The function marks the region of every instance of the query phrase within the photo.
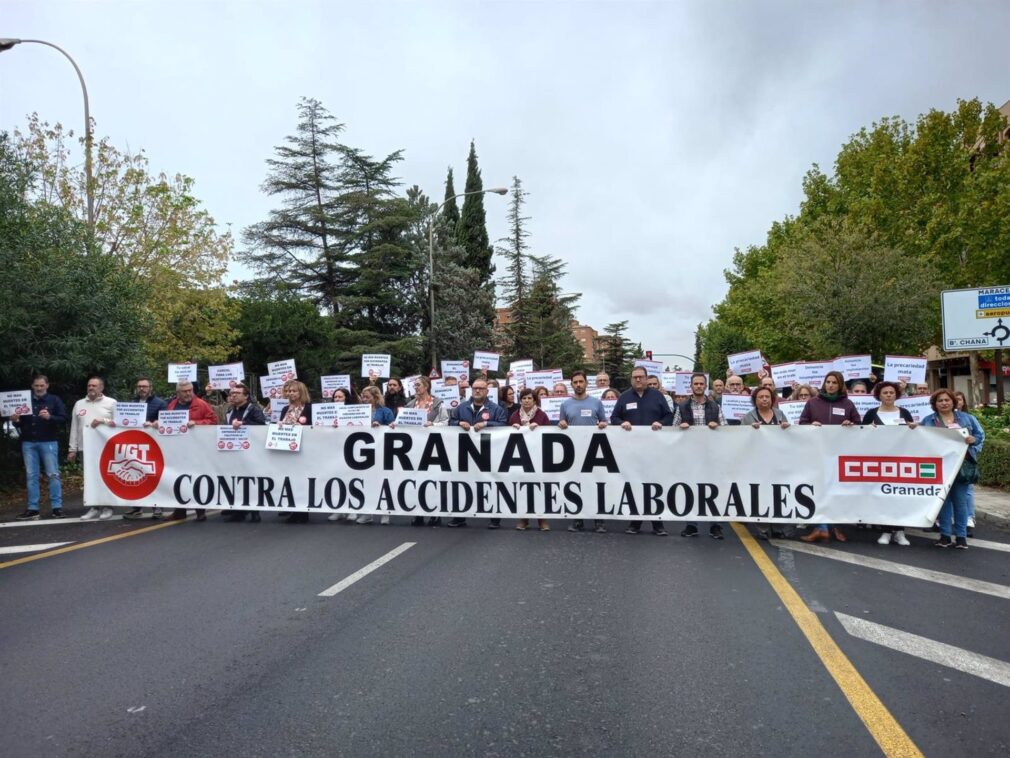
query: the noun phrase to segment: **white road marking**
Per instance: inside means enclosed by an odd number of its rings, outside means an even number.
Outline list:
[[[336,584],[321,592],[318,596],[323,597],[331,597],[337,594],[374,571],[415,545],[417,543],[411,542],[406,542],[369,564],[350,575]]]
[[[994,583],[967,578],[963,576],[910,566],[894,562],[804,543],[778,540],[771,540],[771,544],[779,548],[844,562],[862,567],[901,575],[1010,600],[1010,587]],[[954,547],[945,550],[955,551]]]
[[[72,544],[72,542],[59,542],[53,543],[0,547],[0,555],[6,555],[31,552],[48,550],[57,548],[65,545]]]
[[[106,523],[123,520],[123,516],[114,516],[106,520],[92,519],[83,522],[81,518],[46,519],[42,519],[35,521],[16,521],[0,523],[0,528],[4,528],[34,526],[47,526],[80,523]]]
[[[973,538],[969,538],[969,548],[975,548],[975,547],[1006,552],[1010,552],[1010,544]],[[931,532],[915,529],[905,529],[905,534],[929,539],[934,541],[939,538],[939,533],[935,532]]]
[[[1010,665],[1006,662],[913,634],[848,615],[836,612],[836,617],[850,635],[870,642],[1005,686],[1010,687]]]

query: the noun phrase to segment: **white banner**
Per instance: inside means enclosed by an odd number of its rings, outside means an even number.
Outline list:
[[[927,359],[922,357],[886,355],[884,366],[884,381],[897,382],[902,381],[909,384],[925,383],[925,379]]]
[[[245,456],[214,456],[217,429],[197,426],[186,436],[167,441],[146,430],[119,430],[104,426],[85,429],[85,506],[145,506],[416,515],[746,521],[788,523],[879,523],[924,527],[932,525],[967,450],[956,430],[929,428],[776,427],[663,430],[582,427],[474,433],[445,429],[321,429],[285,427],[303,433],[300,454],[278,458],[276,451],[263,449],[270,427],[248,427],[252,446]]]

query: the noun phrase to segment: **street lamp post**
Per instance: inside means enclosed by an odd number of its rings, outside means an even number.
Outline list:
[[[55,49],[68,59],[78,75],[82,90],[84,102],[85,130],[85,162],[87,213],[90,234],[94,239],[95,223],[93,161],[92,162],[93,132],[87,88],[82,72],[72,57],[62,48],[47,41],[32,39],[0,38],[0,53],[9,50],[18,44],[27,43],[41,44]]]
[[[432,214],[429,220],[429,291],[431,359],[432,369],[436,369],[435,322],[434,275],[434,252],[433,229],[435,219],[447,203],[458,198],[474,195],[492,193],[504,196],[509,191],[505,188],[492,188],[482,190],[460,193],[445,199]]]

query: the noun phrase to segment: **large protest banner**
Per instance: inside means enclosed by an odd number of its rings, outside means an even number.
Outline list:
[[[266,428],[250,427],[250,449],[240,457],[217,452],[215,428],[195,427],[185,436],[165,438],[146,430],[120,430],[102,426],[85,430],[85,504],[353,513],[622,519],[643,517],[670,520],[724,520],[793,523],[878,523],[926,527],[932,524],[965,454],[965,443],[958,431],[938,428],[864,427],[799,427],[652,429],[589,428],[518,430],[504,428],[475,434],[455,430],[306,428],[299,453],[264,450]]]

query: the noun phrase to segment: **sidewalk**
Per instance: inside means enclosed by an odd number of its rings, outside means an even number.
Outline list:
[[[976,520],[992,524],[1004,528],[1010,528],[1010,493],[996,488],[975,485]]]

